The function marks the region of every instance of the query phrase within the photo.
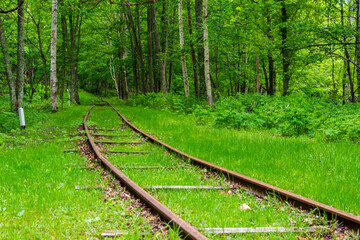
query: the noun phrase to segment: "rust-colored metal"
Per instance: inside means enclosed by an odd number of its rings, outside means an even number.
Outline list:
[[[124,174],[107,160],[101,153],[95,143],[90,133],[86,123],[90,113],[94,106],[89,109],[84,118],[83,124],[87,136],[91,146],[95,154],[102,164],[114,174],[116,178],[122,182],[130,192],[140,199],[161,216],[162,219],[166,221],[170,224],[181,229],[182,237],[188,239],[199,240],[203,240],[208,239],[195,228],[183,220],[154,198]]]
[[[187,154],[167,144],[162,142],[149,134],[136,127],[129,121],[115,108],[109,103],[108,104],[113,108],[126,124],[134,130],[142,135],[150,141],[164,147],[169,151],[174,153],[185,159],[190,160],[193,164],[207,169],[213,172],[221,174],[231,181],[238,183],[247,190],[261,196],[265,196],[272,193],[282,200],[289,202],[292,205],[305,210],[314,210],[322,214],[326,214],[329,219],[337,219],[337,220],[356,232],[360,232],[360,218],[354,215],[335,208],[313,200],[304,197],[282,189],[249,177],[213,164]]]

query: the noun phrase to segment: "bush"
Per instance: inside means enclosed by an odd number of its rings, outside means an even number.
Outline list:
[[[151,94],[135,96],[130,99],[126,104],[133,106],[141,106],[160,109],[185,114],[191,114],[198,123],[210,125],[222,128],[272,130],[284,136],[303,136],[316,137],[331,141],[343,140],[360,141],[360,104],[355,104],[341,105],[325,99],[311,97],[304,95],[293,94],[285,97],[275,97],[252,94],[239,95],[235,97],[224,97],[219,99],[215,104],[214,108],[209,108],[206,102],[193,98],[186,98],[182,96],[169,94],[165,96],[159,94],[151,93]]]

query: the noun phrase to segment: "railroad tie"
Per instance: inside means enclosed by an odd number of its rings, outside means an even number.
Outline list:
[[[313,233],[320,229],[324,229],[327,227],[319,226],[316,226],[312,227],[264,227],[242,228],[196,228],[201,232],[216,234],[235,234],[256,233],[283,233],[290,232],[294,233],[299,232]],[[131,231],[125,230],[106,230],[108,231],[104,231],[101,235],[103,237],[115,237],[127,235],[131,234]],[[142,232],[141,235],[147,235],[150,233],[146,233]]]
[[[67,153],[76,152],[81,152],[81,150],[77,149],[65,149],[67,150],[63,150],[63,152],[69,152]]]
[[[263,227],[243,228],[198,228],[199,231],[208,233],[219,234],[225,234],[246,233],[274,233],[299,232],[303,232],[312,233],[316,232],[317,229],[323,229],[327,227],[320,226],[316,226],[314,227]]]
[[[92,136],[97,137],[106,137],[110,138],[121,137],[129,137],[129,135],[113,135],[99,134],[92,134]]]
[[[133,142],[117,141],[96,141],[96,143],[107,144],[112,145],[112,144],[116,145],[114,144],[123,145],[139,145],[144,143],[142,142]]]
[[[104,153],[120,154],[149,154],[152,152],[140,151],[100,151]]]
[[[121,169],[175,169],[180,167],[178,166],[126,166],[122,167],[118,167]]]
[[[75,190],[81,190],[96,189],[101,189],[105,187],[97,186],[93,187],[89,186],[83,186],[75,185]]]
[[[141,188],[146,189],[192,189],[209,190],[226,190],[235,189],[239,189],[240,187],[222,186],[144,186]]]

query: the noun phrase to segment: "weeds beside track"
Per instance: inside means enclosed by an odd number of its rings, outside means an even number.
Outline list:
[[[222,227],[220,228],[233,227],[241,227],[245,226],[250,227],[267,225],[268,226],[290,227],[294,226],[301,227],[319,224],[323,219],[313,215],[309,215],[280,202],[276,199],[263,195],[266,198],[260,199],[242,190],[230,191],[217,191],[211,190],[205,195],[203,190],[197,190],[185,191],[189,196],[185,198],[184,190],[150,190],[160,201],[165,202],[172,209],[176,209],[176,213],[182,215],[185,220],[198,227],[208,228]],[[123,151],[134,150],[151,151],[149,155],[139,156],[109,155],[109,159],[113,164],[119,168],[123,168],[124,173],[139,184],[143,186],[166,185],[208,185],[213,186],[218,185],[231,184],[218,174],[209,177],[207,170],[202,170],[191,166],[170,154],[164,149],[147,144],[142,145],[117,147],[111,146],[111,150],[119,150]],[[94,117],[90,117],[90,123],[99,128],[114,127],[113,123],[114,117],[105,120],[102,116],[110,116],[110,113],[104,114],[104,111],[108,111],[112,109],[102,107]],[[120,135],[127,135],[127,141],[141,140],[140,136],[135,134],[128,129],[117,129],[113,130]],[[251,211],[241,209],[240,203],[251,203],[252,207]],[[185,158],[192,160],[189,162],[205,164],[206,162],[199,160],[185,154]],[[133,166],[146,165],[154,167],[154,164],[160,168],[138,169]],[[159,142],[151,136],[141,132],[144,136],[152,141]],[[265,190],[278,191],[279,192],[277,188],[268,185]],[[234,180],[234,173],[230,174],[223,171],[221,173],[230,176],[230,180]],[[215,170],[219,173],[218,168],[212,165],[208,166],[209,170]],[[123,137],[119,137],[113,141],[124,141]],[[244,186],[244,180],[250,180],[243,176],[242,183]],[[164,145],[164,147],[174,151],[171,147]],[[295,197],[293,193],[292,200],[298,201]],[[182,168],[170,169],[180,165]],[[282,190],[281,194],[289,194]],[[288,236],[296,236],[293,232]],[[217,202],[218,204],[208,204],[212,202]],[[177,154],[184,155],[177,150]],[[197,212],[197,214],[191,214],[191,212]],[[202,196],[212,196],[210,198]],[[183,201],[183,205],[178,203]],[[183,212],[183,208],[188,210]],[[210,216],[207,220],[205,216]],[[212,216],[217,216],[215,220]],[[166,222],[170,220],[165,218]],[[133,129],[137,130],[133,125]],[[86,118],[84,122],[86,125]],[[127,124],[129,123],[124,119]],[[260,183],[255,181],[256,184]]]

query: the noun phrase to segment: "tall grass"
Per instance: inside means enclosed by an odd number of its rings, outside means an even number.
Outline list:
[[[357,144],[343,142],[327,143],[306,137],[290,138],[279,137],[264,131],[252,131],[219,129],[197,124],[191,116],[135,107],[127,107],[122,105],[118,107],[123,114],[137,126],[161,139],[161,140],[190,154],[221,166],[282,188],[357,215],[360,215],[360,195],[358,189],[360,189],[360,150]]]

